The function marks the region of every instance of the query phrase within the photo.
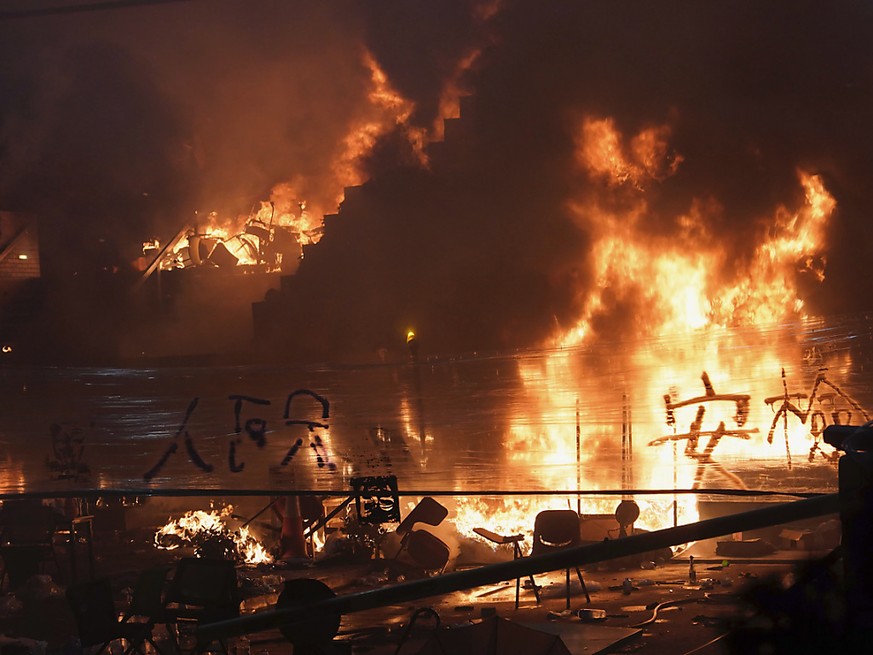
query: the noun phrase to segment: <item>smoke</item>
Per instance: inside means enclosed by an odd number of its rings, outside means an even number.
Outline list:
[[[865,272],[842,254],[849,233],[858,245],[869,243],[856,174],[865,169],[870,151],[870,57],[863,34],[870,23],[869,10],[849,5],[733,2],[714,6],[673,2],[608,4],[515,2],[505,4],[488,25],[489,43],[465,81],[474,94],[465,107],[460,134],[448,135],[443,159],[436,157],[430,173],[399,178],[378,177],[363,191],[371,205],[343,207],[344,226],[335,239],[351,239],[365,254],[326,238],[318,263],[303,264],[310,274],[295,297],[309,298],[306,324],[321,325],[318,316],[335,311],[355,328],[335,330],[325,341],[325,351],[363,340],[372,326],[401,331],[404,323],[423,325],[422,344],[429,338],[436,352],[515,347],[540,343],[549,335],[572,326],[592,285],[588,225],[567,209],[569,203],[592,198],[618,212],[629,196],[605,191],[603,183],[581,173],[574,159],[573,141],[582,117],[611,118],[620,132],[630,136],[652,126],[668,125],[671,152],[680,158],[675,173],[648,180],[639,230],[653,241],[683,238],[679,216],[705,212],[707,239],[726,248],[725,276],[748,264],[779,207],[798,208],[804,203],[798,170],[821,175],[839,205],[825,253],[829,263],[825,282],[801,284],[813,311],[850,311],[865,301],[869,285]],[[614,295],[608,289],[592,328],[613,338],[631,334],[640,327],[639,316],[649,311],[644,294]],[[378,241],[358,233],[353,223],[380,230]],[[304,328],[297,333],[300,344],[318,342],[317,334]],[[333,309],[319,310],[318,298],[333,304]]]
[[[670,125],[670,150],[683,158],[675,172],[648,184],[643,229],[654,237],[670,237],[677,217],[701,202],[710,206],[708,231],[732,250],[728,262],[747,259],[775,207],[802,201],[797,169],[820,174],[839,205],[829,238],[827,278],[805,289],[815,310],[833,312],[861,308],[872,289],[862,255],[868,248],[866,173],[871,165],[871,9],[859,3],[770,2],[681,3],[674,0],[620,3],[451,0],[439,3],[262,0],[257,3],[216,0],[0,22],[0,87],[0,203],[38,214],[50,248],[45,260],[65,272],[82,270],[104,251],[104,266],[123,267],[145,237],[169,238],[198,212],[246,213],[278,184],[287,182],[312,206],[331,212],[342,191],[336,168],[356,127],[387,118],[372,100],[372,74],[364,56],[370,52],[393,90],[414,108],[400,124],[382,130],[356,163],[370,183],[342,206],[339,223],[301,266],[288,297],[273,302],[306,308],[302,313],[274,307],[279,332],[297,336],[300,343],[321,343],[324,354],[379,348],[413,325],[424,325],[423,343],[448,351],[529,346],[574,323],[592,281],[589,229],[569,207],[580,198],[602,196],[597,181],[580,173],[573,146],[582,117],[612,118],[620,132],[631,135],[654,125]],[[441,143],[429,147],[430,167],[422,168],[409,141],[411,127],[430,132],[444,118],[449,94],[467,92],[463,115]],[[639,307],[624,297],[597,319],[601,331],[620,330]]]
[[[676,2],[604,4],[600,3],[518,3],[507,5],[495,20],[499,44],[483,56],[476,88],[477,110],[507,149],[521,152],[533,174],[565,147],[580,116],[611,117],[622,134],[633,135],[648,127],[666,124],[670,129],[670,148],[683,158],[675,174],[650,182],[645,189],[646,210],[639,229],[655,238],[680,238],[676,217],[691,212],[697,202],[718,208],[706,214],[711,238],[729,248],[728,263],[748,261],[778,206],[799,207],[803,199],[797,170],[820,174],[839,205],[828,241],[828,266],[825,284],[807,288],[814,311],[844,311],[863,308],[869,288],[863,269],[846,261],[844,231],[850,231],[862,248],[870,243],[862,206],[849,188],[862,188],[847,180],[866,168],[870,150],[871,56],[864,45],[864,31],[870,27],[870,10],[847,4],[737,2],[692,6]],[[645,308],[624,297],[601,317],[601,333],[619,334]],[[595,197],[617,203],[627,198],[608,195],[597,181],[583,175],[568,183],[565,198]],[[537,154],[529,139],[538,137],[550,143]],[[559,168],[570,171],[573,163],[565,160]]]
[[[488,40],[488,23],[483,15],[484,3],[476,0],[448,0],[438,3],[412,3],[401,0],[381,0],[364,6],[365,36],[366,42],[400,94],[414,101],[415,108],[411,118],[412,123],[421,126],[429,126],[440,117],[441,94],[449,83],[453,82],[460,63],[473,51],[482,47]]]
[[[117,232],[119,241],[137,243],[154,235],[166,241],[198,212],[247,213],[254,202],[268,198],[272,186],[293,179],[307,196],[337,198],[331,167],[349,127],[365,110],[369,73],[361,60],[361,21],[341,3],[293,2],[258,2],[256,7],[237,2],[183,3],[62,17],[42,17],[3,23],[4,88],[9,90],[0,106],[3,175],[0,198],[18,208],[56,215],[50,229],[66,224],[70,234],[82,227],[83,239],[93,238],[95,224]]]

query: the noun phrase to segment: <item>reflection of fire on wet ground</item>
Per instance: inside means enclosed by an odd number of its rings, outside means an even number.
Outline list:
[[[229,505],[219,510],[190,510],[177,519],[171,519],[155,533],[154,544],[159,549],[173,550],[184,546],[193,547],[198,556],[210,555],[231,558],[242,563],[252,565],[272,562],[273,558],[267,550],[250,531],[247,525],[241,523],[233,518],[233,506]]]

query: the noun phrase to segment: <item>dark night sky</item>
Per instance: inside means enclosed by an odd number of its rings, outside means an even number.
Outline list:
[[[807,293],[817,311],[838,312],[869,308],[872,289],[865,256],[871,245],[868,216],[873,150],[873,7],[867,3],[784,0],[705,3],[670,1],[591,2],[526,0],[484,3],[468,0],[430,2],[374,1],[195,0],[150,6],[0,21],[0,206],[36,213],[51,260],[63,274],[101,258],[123,261],[150,235],[167,236],[199,209],[245,212],[281,181],[303,180],[312,193],[327,193],[335,180],[330,170],[351,124],[372,109],[367,97],[370,74],[360,56],[369,49],[398,92],[416,105],[408,124],[431,129],[446,81],[474,48],[482,52],[458,83],[473,97],[474,116],[465,117],[478,140],[467,164],[480,177],[475,184],[440,169],[396,173],[396,164],[410,160],[399,130],[385,135],[370,156],[369,169],[391,239],[371,240],[369,258],[349,260],[349,271],[336,271],[330,292],[338,295],[345,279],[367,281],[366,262],[385,261],[406,244],[415,244],[414,273],[388,272],[401,298],[446,290],[443,316],[464,316],[457,333],[494,321],[517,331],[491,329],[490,346],[529,345],[558,323],[571,324],[586,277],[587,235],[565,210],[569,198],[586,193],[585,183],[571,174],[573,120],[582,115],[610,116],[625,134],[669,122],[672,148],[684,157],[678,172],[651,188],[646,229],[663,234],[695,198],[715,198],[721,207],[710,228],[744,258],[762,221],[779,204],[798,202],[797,167],[822,175],[839,208],[828,232],[827,279]],[[416,212],[415,188],[432,206]],[[535,315],[523,316],[525,306],[535,299]],[[48,3],[18,3],[27,9]]]

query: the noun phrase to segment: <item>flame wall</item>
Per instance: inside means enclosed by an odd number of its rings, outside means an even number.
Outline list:
[[[866,315],[783,325],[764,331],[717,331],[708,349],[681,338],[648,339],[629,352],[626,343],[521,352],[509,355],[342,367],[141,369],[5,368],[0,373],[6,403],[0,421],[4,457],[2,492],[78,489],[295,489],[303,491],[347,491],[351,476],[396,474],[403,492],[436,491],[467,493],[613,489],[738,488],[803,491],[833,488],[837,474],[827,446],[807,457],[813,442],[811,417],[793,413],[775,423],[772,444],[766,439],[785,392],[809,395],[823,369],[831,387],[820,385],[811,406],[830,424],[837,409],[842,423],[863,421],[860,411],[873,407],[868,374],[871,336]],[[708,402],[701,374],[706,369],[716,394],[749,395],[746,418],[739,424],[735,402]],[[708,406],[694,454],[685,449],[699,405]],[[736,434],[723,435],[706,458],[700,458],[720,422]],[[623,455],[623,425],[631,425],[632,451]],[[676,405],[673,425],[668,424],[664,394]],[[800,410],[808,410],[808,398],[790,397]],[[638,353],[659,353],[657,365]],[[698,399],[683,407],[679,401]]]

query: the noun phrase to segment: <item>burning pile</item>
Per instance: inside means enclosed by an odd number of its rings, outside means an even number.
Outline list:
[[[228,525],[232,520],[233,506],[229,505],[218,511],[190,510],[177,519],[171,519],[155,533],[154,544],[159,549],[173,550],[184,546],[193,547],[197,556],[217,556],[235,560],[248,565],[255,565],[273,562],[273,558],[260,542],[252,535],[247,526],[243,525],[233,528]]]
[[[301,246],[317,242],[321,234],[320,218],[317,222],[306,210],[306,202],[286,199],[261,202],[259,208],[248,216],[240,216],[235,219],[222,219],[216,212],[212,212],[192,226],[180,231],[174,239],[162,248],[158,239],[143,243],[144,257],[158,258],[158,267],[162,270],[183,269],[201,266],[223,268],[242,266],[259,266],[267,271],[293,272],[301,255]]]

